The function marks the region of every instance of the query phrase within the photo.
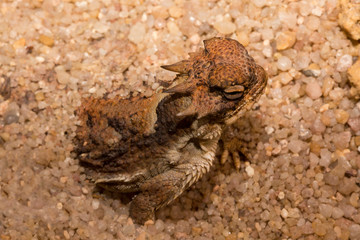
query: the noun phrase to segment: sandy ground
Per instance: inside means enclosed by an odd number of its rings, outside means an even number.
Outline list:
[[[358,42],[350,40],[338,24],[339,9],[335,0],[307,1],[264,0],[248,1],[199,1],[169,0],[159,1],[61,0],[8,1],[0,1],[0,239],[255,239],[360,239],[359,183],[360,105],[357,100],[357,93],[348,80],[351,76],[348,70],[357,61],[360,51]],[[252,157],[237,173],[229,160],[223,167],[218,161],[209,173],[171,204],[157,212],[157,219],[153,225],[137,226],[128,216],[129,196],[108,193],[95,188],[71,154],[77,119],[74,112],[81,103],[81,97],[98,96],[111,91],[123,96],[138,95],[150,96],[159,86],[159,81],[172,81],[174,74],[161,70],[159,66],[187,58],[187,53],[202,47],[202,40],[220,35],[238,39],[269,75],[268,87],[258,104],[232,127],[234,136],[246,142]]]

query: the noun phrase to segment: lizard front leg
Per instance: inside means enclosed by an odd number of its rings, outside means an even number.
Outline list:
[[[232,160],[236,169],[239,170],[241,166],[241,158],[239,153],[241,153],[248,160],[252,159],[250,153],[246,147],[246,144],[235,136],[233,129],[228,127],[224,132],[221,138],[223,142],[223,152],[222,152],[220,160],[221,164],[223,164],[228,160],[229,156]]]

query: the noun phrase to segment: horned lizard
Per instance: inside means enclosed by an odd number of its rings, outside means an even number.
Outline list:
[[[113,191],[137,193],[130,204],[130,215],[137,223],[142,224],[146,221],[154,218],[154,212],[161,207],[170,203],[208,171],[212,165],[215,158],[215,153],[224,128],[242,116],[262,94],[267,82],[267,75],[264,69],[256,63],[243,46],[235,40],[227,38],[214,38],[204,41],[204,48],[195,53],[190,54],[190,58],[171,65],[161,66],[165,69],[178,73],[171,86],[159,92],[148,98],[142,97],[133,97],[125,100],[118,96],[111,99],[91,97],[83,100],[82,106],[78,109],[77,113],[81,123],[78,127],[74,141],[76,147],[74,151],[81,163],[85,165],[88,172],[97,185]]]

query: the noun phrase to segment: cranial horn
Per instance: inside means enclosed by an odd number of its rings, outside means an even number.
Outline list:
[[[167,70],[184,74],[188,73],[189,69],[190,62],[187,60],[182,60],[182,61],[169,65],[160,66],[163,68]]]
[[[198,55],[198,53],[196,52],[191,52],[187,54],[191,57],[189,58],[192,58]]]
[[[183,82],[179,84],[169,88],[163,91],[165,93],[188,93],[193,91],[195,87],[195,85],[193,83],[189,82]]]
[[[203,44],[204,44],[205,51],[209,51],[210,49],[209,48],[211,47],[211,43],[213,43],[214,42],[216,38],[213,38],[209,39],[203,40]]]
[[[181,112],[176,115],[180,117],[183,116],[188,116],[195,115],[197,112],[196,107],[193,105],[189,106],[188,108]]]

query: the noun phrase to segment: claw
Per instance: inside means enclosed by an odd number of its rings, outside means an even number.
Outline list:
[[[238,152],[237,151],[233,151],[235,152],[232,152],[232,156],[234,164],[236,170],[239,170],[240,168],[241,163],[240,160],[240,156]]]
[[[188,60],[184,60],[170,65],[166,65],[162,66],[161,67],[167,70],[184,74],[188,73],[189,69],[190,63]]]
[[[219,136],[218,132],[211,132],[209,133],[204,136],[203,135],[203,139],[211,140],[219,137]]]
[[[221,164],[225,164],[225,163],[227,160],[229,155],[229,151],[226,149],[225,149],[222,154],[221,157],[221,161],[220,162]]]
[[[233,161],[234,166],[236,170],[239,170],[241,165],[241,159],[239,153],[236,151],[232,152],[231,150],[231,157]],[[221,156],[220,162],[221,164],[225,164],[230,154],[230,151],[228,149],[224,149],[224,150]]]

